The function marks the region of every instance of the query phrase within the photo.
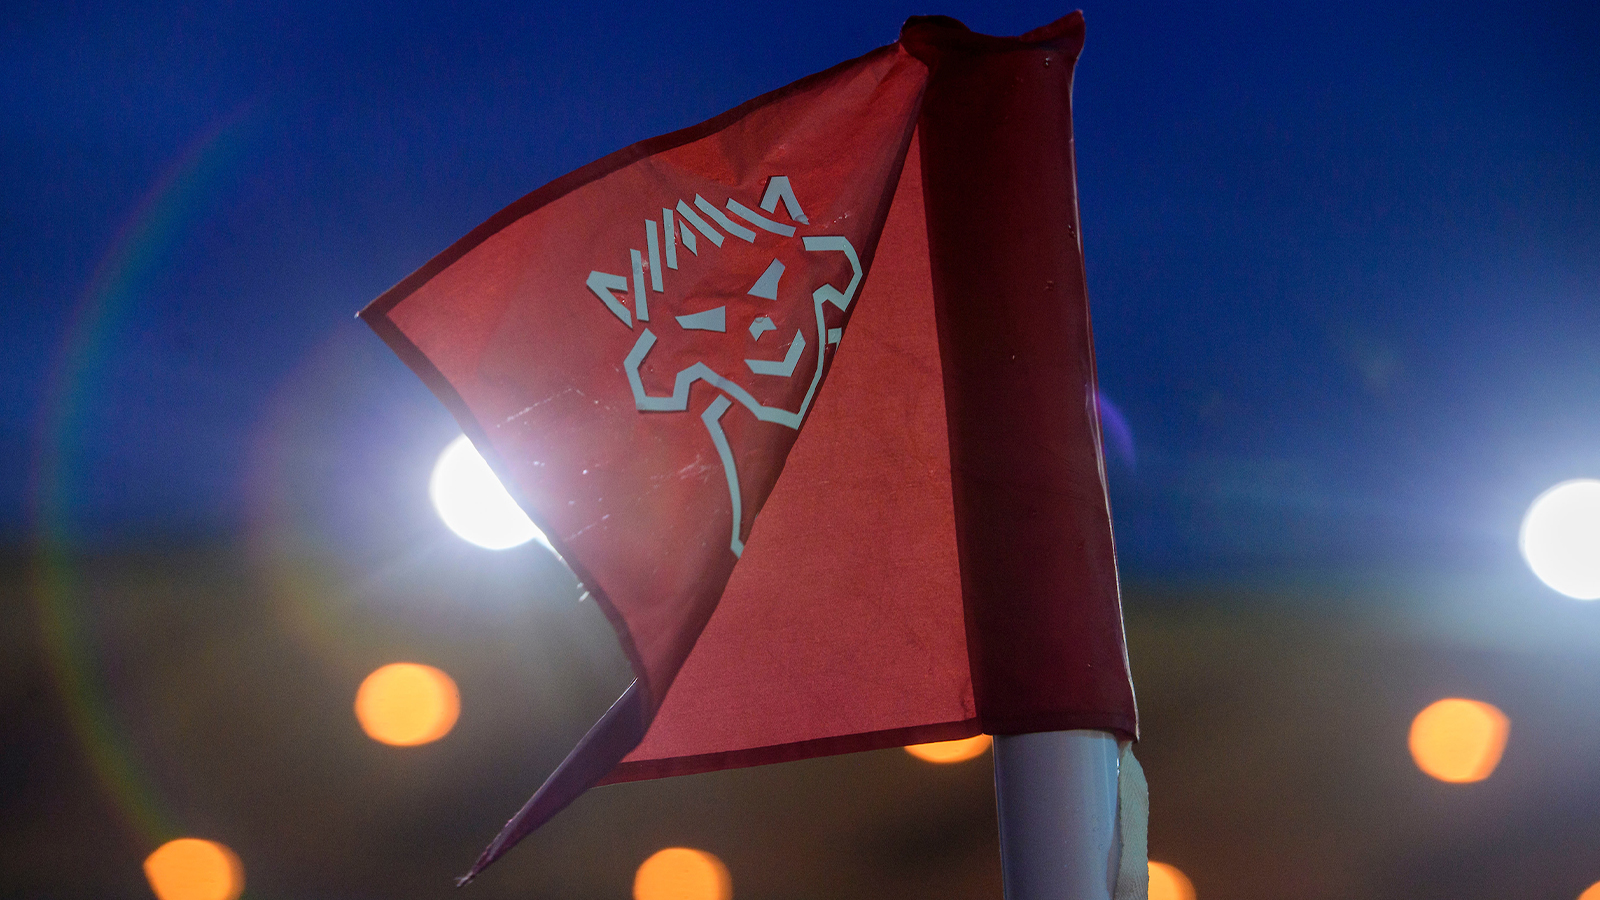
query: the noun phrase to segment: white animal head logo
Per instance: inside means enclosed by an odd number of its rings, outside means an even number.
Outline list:
[[[639,335],[623,362],[637,410],[644,412],[683,412],[689,409],[691,385],[702,380],[719,391],[700,417],[721,460],[727,480],[732,506],[731,551],[741,555],[743,508],[736,463],[720,421],[735,402],[762,421],[798,430],[813,401],[823,376],[826,352],[841,338],[841,328],[827,328],[825,306],[848,310],[864,274],[854,245],[841,235],[799,235],[799,228],[810,225],[787,176],[770,177],[757,211],[730,197],[722,210],[700,195],[661,208],[661,220],[645,219],[646,250],[631,249],[632,278],[592,270],[586,286],[624,324]],[[727,346],[719,353],[702,352],[699,359],[675,372],[670,394],[648,394],[639,369],[659,340],[647,323],[652,322],[648,291],[664,292],[667,274],[679,268],[679,247],[698,258],[703,240],[720,251],[729,235],[772,257],[753,284],[717,287],[714,279],[701,278],[699,296],[681,301],[697,308],[670,316],[663,333],[690,338],[690,347],[701,347],[693,333],[749,334],[748,356],[739,362],[707,362],[730,358]],[[848,266],[848,282],[842,289],[825,281],[809,292],[810,304],[800,303],[796,293],[810,286],[783,280],[787,270],[778,250],[793,259],[794,243],[805,253],[832,256],[825,265],[806,268],[843,281]],[[787,402],[763,403],[761,397],[797,395],[796,378],[806,379],[804,394]],[[794,332],[780,358],[762,347],[778,348],[790,327]],[[617,294],[631,289],[632,313]],[[760,382],[782,379],[782,389],[775,391]],[[795,224],[778,221],[780,202],[786,218]],[[777,340],[761,341],[768,332],[777,333]]]

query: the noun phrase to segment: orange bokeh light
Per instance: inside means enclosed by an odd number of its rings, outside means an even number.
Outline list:
[[[237,900],[244,888],[244,871],[238,857],[226,846],[216,842],[192,838],[180,838],[164,844],[146,858],[143,868],[152,890],[160,900]]]
[[[956,740],[910,745],[903,748],[909,753],[925,761],[942,764],[962,762],[979,756],[992,745],[992,737],[981,734],[974,737]]]
[[[1486,778],[1493,772],[1501,758],[1509,732],[1509,720],[1498,708],[1483,702],[1459,698],[1448,698],[1433,703],[1418,713],[1412,724],[1409,737],[1409,748],[1416,763],[1426,774],[1443,781],[1457,783],[1476,782]]]
[[[1151,860],[1148,864],[1149,880],[1148,900],[1195,900],[1195,890],[1190,880],[1176,867]]]
[[[634,900],[731,900],[732,894],[731,876],[722,861],[711,853],[683,847],[674,847],[658,851],[643,862],[636,872],[633,889]]]
[[[1600,882],[1596,882],[1585,890],[1576,900],[1600,900]]]
[[[458,687],[445,673],[433,667],[410,663],[394,663],[381,667],[366,677],[358,689],[354,706],[356,717],[366,733],[379,742],[400,746],[415,746],[436,740],[449,733],[458,719],[460,706]]]

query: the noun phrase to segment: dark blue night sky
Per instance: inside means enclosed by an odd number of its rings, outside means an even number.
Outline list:
[[[1516,520],[1534,494],[1563,478],[1600,474],[1600,16],[1593,4],[1265,4],[1092,6],[1075,90],[1081,200],[1103,392],[1128,425],[1108,445],[1120,551],[1126,571],[1218,573],[1309,567],[1515,564]],[[0,528],[21,539],[45,469],[59,474],[49,505],[78,541],[105,543],[229,531],[252,517],[252,461],[274,440],[273,404],[330,403],[322,464],[350,496],[335,504],[356,533],[453,432],[447,415],[351,314],[484,218],[543,182],[628,143],[702,120],[752,96],[894,39],[907,13],[950,12],[978,30],[1013,34],[1058,17],[1066,6],[959,3],[933,11],[873,2],[823,5],[358,5],[28,6],[5,17],[0,129],[5,391],[0,396]]]

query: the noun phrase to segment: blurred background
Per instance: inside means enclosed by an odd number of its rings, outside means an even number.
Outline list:
[[[352,314],[506,203],[577,166],[894,40],[907,14],[950,13],[980,31],[1016,35],[1071,10],[1033,2],[581,5],[328,3],[11,5],[0,16],[0,462],[0,895],[56,898],[154,896],[145,868],[216,872],[218,900],[240,872],[248,898],[444,897],[480,849],[629,680],[604,617],[537,541],[494,552],[463,541],[440,521],[427,492],[436,458],[460,433],[440,403]],[[1075,90],[1078,173],[1117,539],[1152,805],[1150,856],[1183,871],[1198,898],[1579,898],[1600,876],[1600,608],[1546,586],[1519,554],[1519,527],[1535,498],[1559,483],[1600,475],[1600,6],[1584,3],[1280,3],[1090,5]],[[712,857],[658,858],[741,898],[999,898],[990,757],[937,764],[894,750],[594,790],[456,897],[624,898],[657,850],[687,846]],[[355,708],[388,709],[379,668],[397,662],[439,715],[398,724],[400,746],[373,738]],[[1428,735],[1455,735],[1455,761],[1427,762]],[[1600,529],[1577,557],[1600,560]]]

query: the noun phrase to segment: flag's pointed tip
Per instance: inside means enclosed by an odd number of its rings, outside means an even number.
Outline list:
[[[466,874],[454,878],[454,885],[458,888],[463,887],[470,883],[481,873],[488,863],[489,850],[485,850],[475,862]]]
[[[467,884],[526,836],[539,827],[614,769],[620,761],[642,741],[652,716],[646,710],[644,692],[637,679],[607,711],[519,811],[511,818],[481,854],[468,873],[457,880],[458,887]]]

